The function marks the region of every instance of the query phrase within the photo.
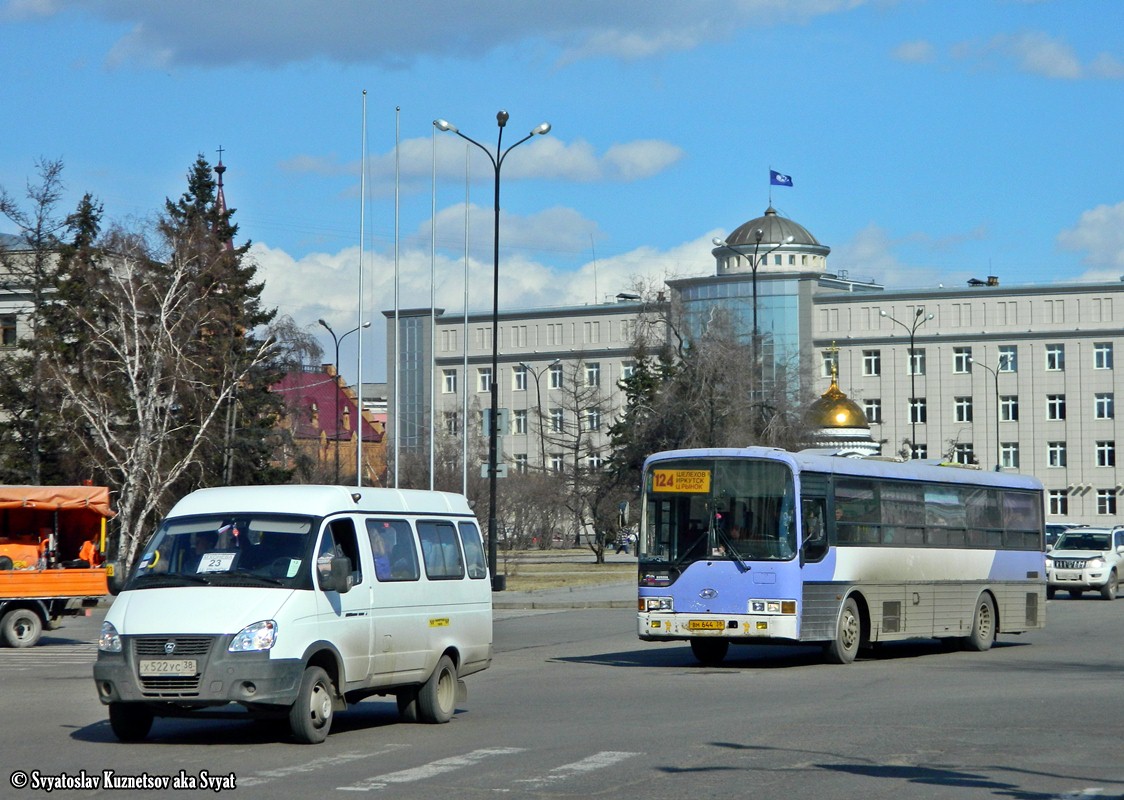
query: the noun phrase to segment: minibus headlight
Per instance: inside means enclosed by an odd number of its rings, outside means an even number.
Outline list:
[[[271,649],[276,640],[277,624],[272,620],[263,620],[247,626],[235,635],[228,648],[228,652],[241,652],[264,651]]]
[[[641,610],[651,612],[673,612],[673,607],[672,597],[648,597],[641,599]]]
[[[122,645],[120,637],[114,625],[109,622],[103,622],[101,628],[98,644],[99,651],[114,653],[120,653],[122,650]]]

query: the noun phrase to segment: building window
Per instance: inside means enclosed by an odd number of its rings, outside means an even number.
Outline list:
[[[525,435],[528,431],[527,420],[528,422],[528,414],[526,410],[515,410],[513,413],[513,433],[517,435]]]
[[[1048,500],[1048,513],[1053,516],[1068,516],[1068,492],[1065,490],[1049,490],[1047,494]]]
[[[586,464],[588,469],[592,471],[600,470],[603,465],[603,457],[598,453],[594,452],[588,456]]]
[[[590,431],[598,431],[601,427],[601,410],[594,408],[586,410],[584,416],[586,429]]]
[[[1047,466],[1053,468],[1063,468],[1067,466],[1067,456],[1066,443],[1062,441],[1047,442]]]
[[[927,443],[914,443],[911,450],[911,457],[914,459],[928,459]]]
[[[1047,420],[1066,420],[1066,407],[1065,394],[1059,395],[1047,395]]]
[[[442,392],[445,394],[457,394],[457,371],[454,369],[445,369],[442,373],[443,378],[442,385]]]
[[[550,367],[549,374],[549,389],[559,389],[563,388],[564,381],[563,372],[563,368],[561,364],[555,364]]]
[[[524,453],[519,454],[514,454],[513,458],[514,464],[514,471],[518,474],[526,474],[528,471],[528,456]]]
[[[954,417],[956,422],[964,423],[973,421],[973,412],[972,408],[973,402],[971,397],[956,397],[954,400]]]
[[[1113,370],[1113,344],[1110,342],[1101,342],[1099,343],[1094,343],[1094,368],[1101,370]]]
[[[910,406],[910,423],[922,424],[927,422],[927,406],[925,398],[916,398],[911,401]]]
[[[976,463],[976,458],[971,443],[958,443],[954,445],[953,456],[954,463],[965,464],[972,464]]]
[[[551,472],[558,473],[563,473],[563,456],[560,454],[551,454],[549,457],[549,468]]]
[[[1115,489],[1097,489],[1097,515],[1116,515],[1117,511],[1117,497]]]
[[[907,374],[916,375],[926,375],[926,361],[924,348],[915,348],[909,351],[910,355],[909,362],[909,369]]]
[[[999,357],[998,368],[999,372],[1018,372],[1017,346],[1013,345],[1007,345],[998,347]]]
[[[954,359],[953,364],[953,373],[967,373],[971,371],[972,361],[972,347],[955,347],[953,350]]]
[[[1020,465],[1019,452],[1019,443],[1005,442],[1000,444],[1000,463],[1001,467],[1011,469],[1018,469]]]
[[[882,403],[880,399],[876,398],[864,400],[863,410],[868,423],[875,424],[882,423]]]
[[[1046,371],[1064,371],[1065,367],[1065,356],[1064,345],[1060,344],[1047,344],[1045,347],[1046,361]]]
[[[1095,451],[1095,462],[1097,467],[1115,467],[1115,444],[1114,440],[1101,440],[1096,442]]]
[[[1095,418],[1100,419],[1114,419],[1114,393],[1096,393],[1094,402]]]
[[[821,377],[832,377],[837,374],[838,360],[838,352],[833,350],[821,351]]]
[[[487,392],[491,390],[492,376],[492,371],[491,367],[485,367],[477,369],[477,390],[480,392]]]
[[[592,387],[596,387],[600,386],[600,366],[598,362],[593,362],[585,364],[585,380],[586,386]]]
[[[881,361],[880,350],[865,350],[863,353],[863,374],[866,376],[881,376]]]
[[[551,430],[554,432],[563,432],[565,420],[564,410],[560,408],[551,408],[550,413]]]
[[[446,412],[443,416],[443,425],[445,433],[449,435],[456,435],[458,432],[458,414],[455,412]]]
[[[584,343],[591,344],[599,343],[600,339],[600,323],[597,321],[587,321],[583,323],[583,339]]]
[[[1019,417],[1019,403],[1017,395],[1005,395],[1000,397],[1000,417],[1001,421],[1018,421]]]
[[[527,347],[528,337],[528,328],[524,325],[513,325],[511,328],[511,343],[514,348],[523,348]]]
[[[622,362],[621,369],[621,380],[625,381],[631,378],[635,374],[636,370],[635,362],[628,361]]]
[[[513,368],[513,391],[526,391],[527,387],[527,381],[528,371],[526,367],[521,364]]]
[[[17,315],[0,315],[0,346],[7,347],[14,347],[18,345],[17,321]]]

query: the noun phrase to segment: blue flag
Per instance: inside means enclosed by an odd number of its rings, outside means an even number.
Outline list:
[[[770,170],[770,184],[772,185],[793,187],[792,177],[781,173],[774,170]]]

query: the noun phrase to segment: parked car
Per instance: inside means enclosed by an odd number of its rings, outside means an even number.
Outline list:
[[[1082,527],[1072,529],[1061,534],[1052,548],[1048,550],[1045,560],[1047,580],[1047,597],[1052,599],[1058,589],[1066,590],[1074,598],[1080,597],[1084,591],[1098,590],[1104,600],[1112,600],[1116,597],[1121,566],[1124,556],[1124,527],[1104,528]]]

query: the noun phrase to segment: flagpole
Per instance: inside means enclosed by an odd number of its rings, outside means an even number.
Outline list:
[[[430,305],[430,389],[429,462],[429,488],[431,492],[435,487],[436,388],[436,361],[435,288],[435,238],[436,216],[436,127],[431,127],[431,157],[432,165],[431,202]]]
[[[365,200],[366,182],[366,157],[367,133],[366,128],[367,114],[366,109],[367,91],[365,88],[362,92],[361,161],[361,189],[359,239],[358,317],[357,324],[359,328],[358,339],[357,372],[357,419],[356,486],[360,489],[363,485],[363,466],[362,455],[363,433],[363,374],[362,370],[363,358],[363,319],[364,313],[363,298],[364,278],[363,273]]]
[[[393,429],[394,447],[394,488],[399,488],[400,444],[400,417],[401,413],[400,402],[401,395],[400,380],[400,371],[399,300],[400,279],[399,272],[399,196],[400,162],[399,158],[400,140],[400,107],[395,108],[395,169],[394,252],[394,421]]]

